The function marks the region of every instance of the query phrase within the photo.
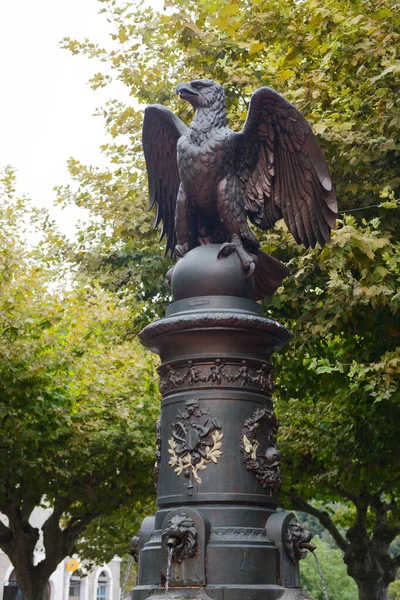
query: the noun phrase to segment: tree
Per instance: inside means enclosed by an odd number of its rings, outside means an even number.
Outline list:
[[[276,406],[281,422],[280,442],[285,461],[282,503],[317,516],[342,550],[349,574],[356,580],[361,600],[386,600],[388,584],[394,580],[400,557],[390,555],[390,544],[400,532],[399,493],[400,476],[396,439],[399,433],[400,402],[396,379],[400,370],[399,329],[395,320],[399,305],[399,203],[395,196],[399,186],[397,129],[400,123],[398,71],[400,8],[393,0],[320,1],[244,0],[169,0],[163,15],[127,2],[121,7],[113,0],[101,3],[115,27],[111,49],[100,48],[87,41],[65,40],[63,45],[74,53],[97,57],[108,66],[107,74],[97,73],[92,80],[93,88],[106,85],[114,78],[123,82],[141,103],[165,103],[187,121],[191,117],[173,93],[176,82],[202,77],[216,79],[226,87],[231,125],[241,127],[252,90],[268,84],[296,104],[313,126],[323,148],[336,185],[342,216],[330,245],[323,250],[307,251],[296,246],[283,226],[263,237],[263,248],[288,264],[293,272],[275,296],[264,303],[264,310],[294,331],[290,348],[275,361],[278,373]],[[142,111],[113,99],[102,111],[111,140],[103,149],[110,161],[110,169],[104,172],[71,159],[69,167],[79,190],[59,189],[60,202],[77,202],[102,219],[101,225],[93,222],[82,235],[86,243],[73,252],[85,271],[95,273],[107,289],[137,288],[135,300],[143,307],[134,326],[138,327],[162,312],[169,293],[161,287],[165,267],[146,212],[147,193],[140,139]],[[347,508],[335,513],[332,503],[340,500]]]
[[[0,429],[0,455],[2,470],[0,485],[0,511],[7,519],[0,522],[0,547],[9,557],[15,568],[23,600],[43,600],[48,579],[60,561],[76,552],[78,539],[99,516],[109,515],[121,507],[135,506],[139,510],[131,518],[141,520],[140,505],[147,502],[151,486],[150,476],[153,450],[153,432],[159,396],[152,378],[154,363],[129,334],[131,311],[117,298],[84,280],[75,281],[60,255],[63,245],[45,214],[32,208],[28,200],[15,195],[15,173],[9,167],[2,176],[0,194]],[[53,511],[42,527],[45,558],[35,566],[33,553],[41,532],[28,521],[33,509],[42,503],[52,506]]]

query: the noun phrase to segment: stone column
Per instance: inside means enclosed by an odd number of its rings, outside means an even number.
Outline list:
[[[298,588],[298,566],[295,559],[291,565],[285,544],[291,513],[276,513],[278,491],[281,485],[280,454],[276,446],[278,423],[273,411],[273,370],[270,357],[290,340],[288,331],[276,321],[263,317],[258,304],[252,300],[252,280],[245,280],[240,262],[235,254],[225,259],[217,259],[218,245],[210,245],[194,249],[178,262],[172,276],[172,289],[175,300],[168,308],[166,316],[146,327],[140,334],[142,343],[162,358],[159,370],[162,397],[161,418],[158,430],[157,500],[158,510],[155,516],[145,519],[138,540],[138,585],[132,593],[132,600],[164,597],[167,577],[170,598],[213,598],[217,600],[273,600],[283,597],[286,587]],[[172,560],[168,570],[168,546]]]

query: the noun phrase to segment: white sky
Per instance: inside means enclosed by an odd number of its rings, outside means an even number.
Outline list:
[[[59,42],[64,37],[81,40],[86,37],[92,41],[107,45],[113,27],[99,10],[104,5],[94,0],[0,0],[0,71],[1,75],[0,108],[0,171],[8,163],[17,169],[19,191],[26,193],[40,206],[52,207],[55,196],[53,186],[69,182],[66,164],[67,159],[71,156],[85,163],[104,165],[104,160],[98,148],[105,141],[102,118],[91,115],[111,96],[127,99],[127,91],[121,86],[93,91],[87,83],[88,79],[102,68],[97,61],[59,49]],[[52,208],[52,214],[64,233],[72,235],[79,210],[62,211]],[[151,3],[160,6],[160,0]]]

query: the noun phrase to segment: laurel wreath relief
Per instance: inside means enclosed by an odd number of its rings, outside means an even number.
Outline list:
[[[240,446],[243,461],[247,469],[255,474],[257,480],[263,488],[269,489],[271,493],[275,493],[279,491],[282,483],[282,477],[280,471],[280,462],[281,456],[279,451],[276,446],[276,436],[278,428],[278,422],[275,415],[269,407],[265,407],[256,409],[251,418],[247,419],[244,424],[242,431],[242,438]],[[262,425],[267,426],[268,428],[262,447],[256,436],[259,432]]]
[[[212,462],[217,463],[222,453],[220,449],[222,446],[222,439],[224,434],[216,430],[212,435],[212,446],[206,446],[205,451],[205,456],[199,459],[199,461],[193,462],[191,453],[189,453],[183,458],[179,457],[176,452],[177,443],[172,437],[168,442],[169,448],[168,452],[170,456],[169,465],[174,468],[175,472],[178,476],[185,472],[189,476],[191,473],[196,483],[201,483],[201,479],[198,472],[206,469],[208,463]]]
[[[260,443],[256,440],[252,442],[248,439],[246,435],[243,435],[243,444],[245,453],[250,454],[251,459],[256,460],[257,460],[257,449]]]

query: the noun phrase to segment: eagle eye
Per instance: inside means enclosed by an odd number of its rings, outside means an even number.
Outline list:
[[[198,81],[194,81],[193,83],[192,81],[192,87],[196,89],[201,89],[203,86],[202,82]]]

